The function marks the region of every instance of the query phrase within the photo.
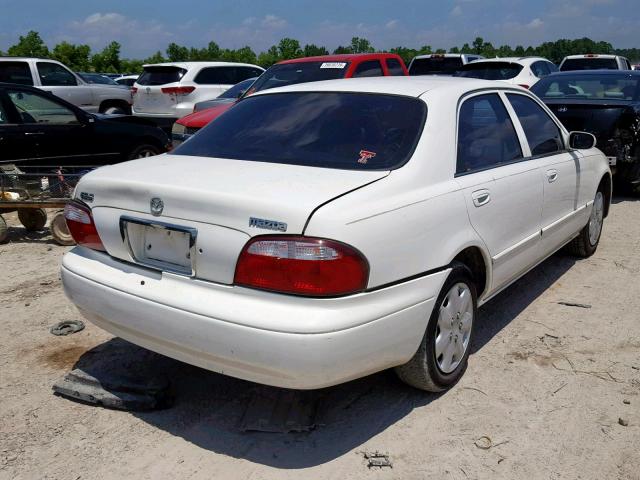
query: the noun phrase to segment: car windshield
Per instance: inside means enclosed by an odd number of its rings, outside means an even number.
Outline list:
[[[566,59],[560,69],[561,71],[580,70],[609,69],[616,70],[618,69],[617,63],[615,58],[606,58],[589,57],[585,58]]]
[[[536,83],[531,89],[538,97],[546,99],[563,99],[567,98],[591,100],[606,100],[635,101],[640,100],[640,76],[624,74],[605,74],[601,75],[595,74],[583,74],[577,73],[568,75],[564,74],[547,77]]]
[[[343,78],[349,67],[349,62],[332,62],[314,61],[312,62],[301,62],[281,64],[277,64],[271,67],[261,75],[251,88],[247,91],[247,95],[255,92],[283,86],[307,82],[337,79]]]
[[[174,150],[174,154],[245,160],[340,169],[367,170],[387,170],[401,167],[410,157],[419,139],[426,117],[426,104],[419,99],[397,95],[321,92],[296,92],[251,96],[243,99],[216,121],[212,122],[192,138]]]
[[[515,77],[522,71],[523,66],[515,63],[507,62],[473,62],[463,66],[456,74],[456,76],[471,78],[490,80],[507,80]]]
[[[462,57],[447,57],[434,55],[434,56],[426,58],[418,58],[414,59],[410,66],[409,73],[411,75],[426,75],[439,74],[452,75],[463,66]]]
[[[173,66],[151,66],[147,67],[144,67],[144,71],[140,76],[136,82],[140,85],[156,86],[171,83],[179,82],[187,71],[185,69]]]
[[[253,77],[238,83],[232,87],[228,89],[216,98],[237,98],[243,94],[252,84],[256,79],[258,77]]]

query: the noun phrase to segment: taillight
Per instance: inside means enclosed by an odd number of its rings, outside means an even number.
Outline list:
[[[72,201],[67,203],[64,210],[64,214],[68,228],[75,242],[79,245],[95,250],[106,251],[103,245],[96,228],[90,208],[82,203],[77,201]]]
[[[310,237],[277,235],[275,236],[259,236],[249,241],[239,256],[236,268],[234,281],[236,285],[278,292],[310,296],[333,296],[350,294],[362,291],[366,288],[369,271],[368,263],[362,254],[352,247],[337,241]]]
[[[131,87],[130,90],[131,94],[134,95],[137,93],[138,89],[137,87]]]
[[[530,89],[530,86],[525,84],[519,84],[519,86],[526,89]]]
[[[166,94],[179,95],[186,95],[191,93],[197,88],[194,86],[182,86],[178,87],[169,87],[161,88],[162,93]]]

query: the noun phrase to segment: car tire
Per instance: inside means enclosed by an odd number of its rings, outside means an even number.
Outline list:
[[[132,150],[128,156],[128,159],[131,160],[149,157],[157,155],[161,153],[161,151],[158,147],[148,144],[144,144],[138,146]]]
[[[118,106],[112,106],[105,108],[103,112],[102,113],[109,115],[114,115],[119,114],[126,115],[130,113],[127,110],[122,107]]]
[[[75,242],[68,228],[64,214],[63,210],[56,213],[51,220],[50,225],[50,230],[53,238],[56,243],[63,246],[68,246],[75,245]]]
[[[8,226],[5,220],[1,215],[0,217],[0,243],[1,243],[5,242],[9,235]]]
[[[477,316],[477,294],[470,270],[463,263],[453,262],[451,271],[438,296],[418,350],[408,363],[395,368],[395,372],[402,381],[416,388],[431,392],[440,392],[453,386],[462,376],[466,369],[473,338],[474,322]]]
[[[604,216],[605,203],[606,199],[605,194],[600,187],[596,193],[588,223],[583,227],[578,236],[567,245],[567,250],[571,255],[582,258],[587,258],[594,254],[598,246],[602,231]]]
[[[31,232],[35,231],[39,231],[43,229],[46,223],[47,219],[47,214],[44,209],[36,208],[26,208],[22,209],[18,209],[18,217],[21,223],[27,231]]]

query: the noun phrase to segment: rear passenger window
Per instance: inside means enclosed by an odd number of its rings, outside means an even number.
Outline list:
[[[404,71],[402,67],[400,62],[396,59],[392,58],[388,58],[386,61],[387,68],[391,76],[404,76]]]
[[[543,78],[543,77],[548,75],[550,72],[547,62],[540,61],[536,62],[535,62],[531,65],[531,69],[535,76],[539,78]]]
[[[533,100],[523,95],[513,94],[507,94],[508,99],[513,107],[525,133],[531,152],[533,156],[549,154],[560,151],[564,149],[561,132],[557,125],[541,107]]]
[[[262,71],[256,68],[248,67],[243,67],[223,66],[221,67],[205,67],[195,77],[194,82],[198,84],[217,84],[234,85],[249,78],[260,76]]]
[[[457,173],[462,174],[494,167],[513,162],[523,157],[518,137],[504,104],[496,93],[476,96],[465,101],[460,108],[458,127]]]
[[[382,68],[380,62],[377,60],[363,62],[357,66],[353,77],[370,77],[383,76]]]
[[[28,85],[33,85],[33,81],[29,66],[27,62],[13,61],[7,61],[5,62],[0,62],[0,82]]]

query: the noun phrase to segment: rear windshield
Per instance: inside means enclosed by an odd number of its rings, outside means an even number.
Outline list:
[[[247,97],[175,150],[174,154],[223,158],[351,170],[387,170],[400,167],[410,158],[420,136],[426,117],[426,104],[416,98],[392,95],[351,93],[315,92],[295,92]]]
[[[595,58],[585,58],[569,59],[565,60],[560,69],[561,71],[578,70],[608,69],[617,70],[618,66],[615,58]]]
[[[249,91],[251,93],[277,87],[300,83],[344,78],[349,66],[349,62],[318,62],[311,62],[280,64],[274,65],[262,74]]]
[[[170,66],[153,66],[149,67],[145,67],[143,72],[136,82],[140,85],[147,85],[151,86],[158,85],[162,85],[172,83],[179,82],[187,71],[187,70],[178,67]]]
[[[505,80],[514,78],[520,73],[523,68],[523,66],[514,63],[506,62],[472,62],[462,67],[456,75],[462,77],[490,80]]]
[[[425,75],[440,74],[451,75],[455,73],[463,64],[461,57],[438,57],[434,57],[415,59],[410,66],[409,73],[411,75]]]
[[[228,89],[216,98],[230,98],[235,99],[242,95],[255,81],[257,77],[254,77],[240,82]]]
[[[33,85],[32,75],[29,66],[27,62],[14,61],[2,61],[0,64],[0,82],[28,85]]]
[[[538,97],[548,99],[566,99],[564,98],[591,100],[617,100],[628,101],[640,99],[640,77],[636,75],[598,74],[578,74],[551,76],[543,79],[536,83],[531,89]]]

